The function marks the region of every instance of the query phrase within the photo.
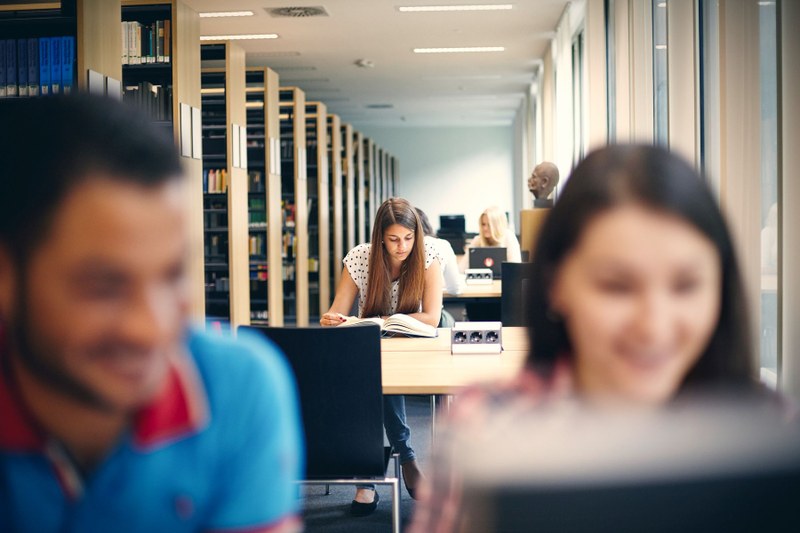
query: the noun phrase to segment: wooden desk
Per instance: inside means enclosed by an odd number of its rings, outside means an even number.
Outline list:
[[[493,280],[491,284],[464,284],[461,294],[453,295],[446,292],[444,294],[444,299],[455,300],[470,299],[493,298],[501,298],[501,280]]]
[[[504,350],[499,354],[450,355],[450,328],[440,328],[438,338],[389,338],[381,340],[383,394],[395,394],[454,395],[467,386],[478,382],[509,378],[516,374],[527,356],[527,333],[524,327],[504,327],[502,333]]]

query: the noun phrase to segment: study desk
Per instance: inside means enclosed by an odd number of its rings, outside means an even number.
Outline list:
[[[527,332],[525,327],[502,327],[503,351],[499,354],[465,354],[451,355],[450,350],[450,328],[439,328],[437,338],[386,338],[381,341],[382,374],[383,392],[389,394],[454,395],[469,385],[483,381],[490,381],[513,377],[520,368],[527,355]]]
[[[461,293],[454,295],[446,292],[442,295],[445,301],[459,301],[470,300],[495,299],[499,299],[502,293],[501,286],[501,280],[494,279],[491,284],[463,284],[463,289]]]

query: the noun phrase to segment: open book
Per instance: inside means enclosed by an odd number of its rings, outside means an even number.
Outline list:
[[[397,336],[426,337],[437,337],[437,329],[430,325],[422,322],[406,314],[398,313],[384,319],[377,317],[364,318],[352,317],[348,317],[338,326],[347,326],[368,323],[375,323],[380,326],[382,335],[386,337]]]

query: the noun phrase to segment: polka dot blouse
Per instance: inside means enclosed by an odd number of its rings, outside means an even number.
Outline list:
[[[343,262],[356,285],[359,291],[358,313],[360,317],[365,305],[369,267],[369,258],[371,247],[370,243],[358,245],[349,252],[343,260]],[[393,281],[391,287],[391,301],[390,314],[395,313],[398,304],[399,282]],[[424,245],[425,253],[425,270],[429,267],[436,258],[436,252],[433,247],[426,241]],[[420,302],[420,312],[421,310],[422,302]]]

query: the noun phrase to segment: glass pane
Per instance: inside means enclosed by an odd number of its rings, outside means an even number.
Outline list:
[[[652,0],[653,12],[653,38],[654,108],[654,121],[655,129],[654,136],[657,143],[667,144],[669,140],[668,135],[669,129],[668,100],[667,21],[667,0]]]
[[[762,279],[761,283],[760,356],[763,380],[770,382],[777,379],[778,358],[777,343],[778,328],[777,323],[777,271],[778,257],[777,234],[778,208],[777,175],[778,165],[777,142],[777,31],[775,2],[761,1],[759,5],[759,60],[761,124],[761,263]]]

